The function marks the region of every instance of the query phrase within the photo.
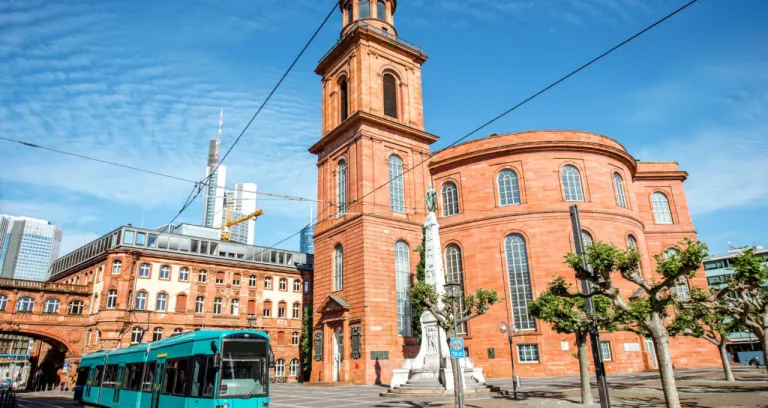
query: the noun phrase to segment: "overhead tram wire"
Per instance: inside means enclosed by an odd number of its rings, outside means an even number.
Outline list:
[[[448,149],[458,144],[522,106],[583,70],[627,44],[672,17],[689,7],[699,0],[692,0],[661,18],[625,40],[584,64],[532,95],[463,136],[443,149]],[[394,177],[361,197],[360,199],[346,202],[345,211],[354,203],[361,202],[365,198],[399,178],[401,178],[407,173],[431,159],[431,155],[430,157],[405,170],[398,176]],[[292,238],[301,233],[301,230],[265,249],[270,249]],[[318,211],[317,216],[309,222],[308,226],[314,226],[316,225],[322,211]],[[328,215],[327,219],[337,215],[342,211],[340,210]]]

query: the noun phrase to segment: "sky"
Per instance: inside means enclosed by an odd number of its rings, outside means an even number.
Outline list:
[[[57,1],[0,0],[0,135],[192,180],[204,178],[208,140],[217,134],[220,108],[225,110],[221,151],[226,151],[334,4],[328,0]],[[684,187],[699,238],[715,253],[725,252],[729,245],[768,244],[768,46],[768,2],[761,0],[703,0],[478,133],[476,137],[535,129],[576,129],[604,134],[620,141],[639,161],[671,160],[690,173]],[[432,149],[440,149],[685,3],[677,0],[400,0],[394,21],[401,37],[422,47],[430,59],[422,67],[426,130],[441,137]],[[45,218],[63,229],[62,255],[126,223],[151,229],[172,220],[192,190],[191,184],[0,141],[0,213]],[[241,182],[257,182],[260,191],[316,199],[316,158],[306,150],[320,137],[320,78],[313,72],[318,61],[339,38],[342,17],[337,11],[226,160],[228,186]],[[259,198],[259,205],[266,213],[257,221],[256,244],[269,246],[295,233],[309,222],[310,203]],[[200,223],[202,209],[199,199],[180,216],[183,222]],[[278,246],[298,250],[298,236]]]

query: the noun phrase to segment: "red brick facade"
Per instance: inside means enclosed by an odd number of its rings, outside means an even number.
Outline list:
[[[402,367],[402,359],[413,357],[419,349],[414,338],[398,336],[395,271],[395,243],[402,240],[412,249],[421,244],[421,226],[426,216],[423,196],[432,179],[440,197],[443,184],[451,180],[457,187],[459,213],[444,217],[442,197],[438,206],[443,248],[453,243],[460,248],[466,292],[480,288],[495,289],[503,300],[486,315],[469,322],[466,338],[471,357],[488,377],[510,376],[509,351],[505,335],[498,331],[499,322],[512,320],[505,238],[513,233],[523,237],[533,299],[556,274],[574,280],[572,272],[563,263],[563,255],[572,250],[571,230],[562,174],[564,165],[578,168],[583,200],[579,201],[583,227],[595,239],[625,247],[631,234],[643,254],[642,271],[649,277],[655,265],[652,256],[663,252],[685,237],[696,238],[682,184],[687,175],[673,163],[638,163],[617,141],[586,132],[542,131],[488,137],[429,155],[429,147],[438,137],[424,132],[420,69],[427,57],[416,47],[395,38],[392,30],[379,31],[391,25],[395,1],[387,1],[386,21],[363,26],[369,20],[357,21],[358,0],[343,2],[344,25],[340,42],[322,59],[316,71],[322,77],[323,137],[309,150],[318,156],[318,196],[321,201],[335,204],[322,207],[315,235],[314,334],[322,337],[322,355],[314,360],[311,382],[389,383],[393,369]],[[523,332],[515,338],[515,344],[536,344],[540,356],[537,363],[516,362],[521,376],[577,374],[578,368],[572,337],[553,333],[547,325],[537,321],[536,330]],[[630,333],[612,333],[601,336],[610,346],[612,360],[606,363],[608,372],[628,372],[652,369],[653,362],[643,339]],[[703,341],[676,338],[673,342],[673,357],[678,367],[718,365],[717,352]],[[518,178],[519,204],[501,205],[497,175],[504,169],[514,170]],[[399,210],[390,190],[390,156],[397,155],[403,162],[402,192],[404,206]],[[672,224],[656,224],[650,196],[661,191],[669,201]],[[351,358],[350,333],[358,325],[362,334],[361,357]],[[342,288],[334,280],[337,248],[341,248],[343,271]],[[384,100],[392,101],[392,90],[384,80],[387,75],[395,77],[396,112]],[[613,175],[621,176],[624,206],[619,206]],[[688,284],[706,286],[703,273]],[[346,18],[346,4],[353,4],[353,19]],[[417,254],[410,254],[411,271],[416,270]],[[623,287],[627,296],[637,289],[628,284]],[[489,349],[493,347],[496,359],[489,359]],[[334,352],[338,352],[341,361],[336,365]]]

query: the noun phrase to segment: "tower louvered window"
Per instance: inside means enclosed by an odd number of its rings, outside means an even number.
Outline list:
[[[397,109],[397,96],[396,81],[393,75],[389,74],[385,74],[383,78],[384,111],[384,115],[394,118],[398,118]]]
[[[340,84],[340,97],[341,119],[342,122],[348,118],[349,111],[348,106],[348,86],[346,78]]]

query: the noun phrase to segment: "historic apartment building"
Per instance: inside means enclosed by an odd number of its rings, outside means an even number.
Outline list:
[[[341,3],[342,25],[341,38],[320,61],[315,72],[322,77],[322,136],[309,150],[318,157],[318,201],[337,203],[321,210],[315,232],[314,317],[312,382],[390,383],[393,368],[402,368],[402,359],[415,357],[418,347],[412,331],[408,292],[419,257],[412,251],[422,243],[421,225],[426,219],[425,192],[431,182],[440,195],[438,210],[447,279],[461,283],[467,293],[479,288],[496,289],[502,300],[485,315],[471,321],[462,329],[471,358],[490,377],[510,376],[510,357],[521,376],[578,374],[573,336],[558,334],[528,314],[527,306],[556,274],[576,282],[573,272],[564,265],[563,255],[573,250],[569,205],[579,204],[585,239],[611,242],[620,247],[634,247],[643,254],[642,271],[648,279],[654,276],[655,255],[667,253],[684,237],[696,238],[682,185],[688,175],[674,163],[639,162],[618,142],[603,135],[574,131],[533,131],[486,137],[431,154],[429,146],[439,138],[424,131],[421,66],[428,59],[419,47],[401,39],[394,25],[395,0],[346,0]],[[653,369],[656,364],[653,342],[633,334],[624,332],[601,334],[601,348],[608,372],[633,372]],[[716,365],[718,357],[709,344],[693,339],[674,339],[671,352],[677,368]],[[519,330],[511,357],[506,336],[497,329],[504,320]],[[706,286],[706,276],[702,273],[674,289],[679,296],[687,296],[689,285]],[[620,287],[629,298],[638,289],[629,284]]]
[[[79,312],[86,316],[83,351],[88,352],[127,346],[142,342],[156,341],[174,334],[201,328],[238,329],[251,328],[268,332],[277,363],[274,375],[295,380],[300,373],[299,346],[305,293],[311,288],[312,255],[185,235],[136,228],[129,225],[119,228],[57,260],[51,267],[50,281],[75,285],[87,285],[92,288],[89,301],[80,304]],[[66,304],[64,300],[51,296],[45,299],[9,299],[10,307],[19,301],[37,304],[43,313],[73,313],[65,307],[53,307],[52,304]]]

